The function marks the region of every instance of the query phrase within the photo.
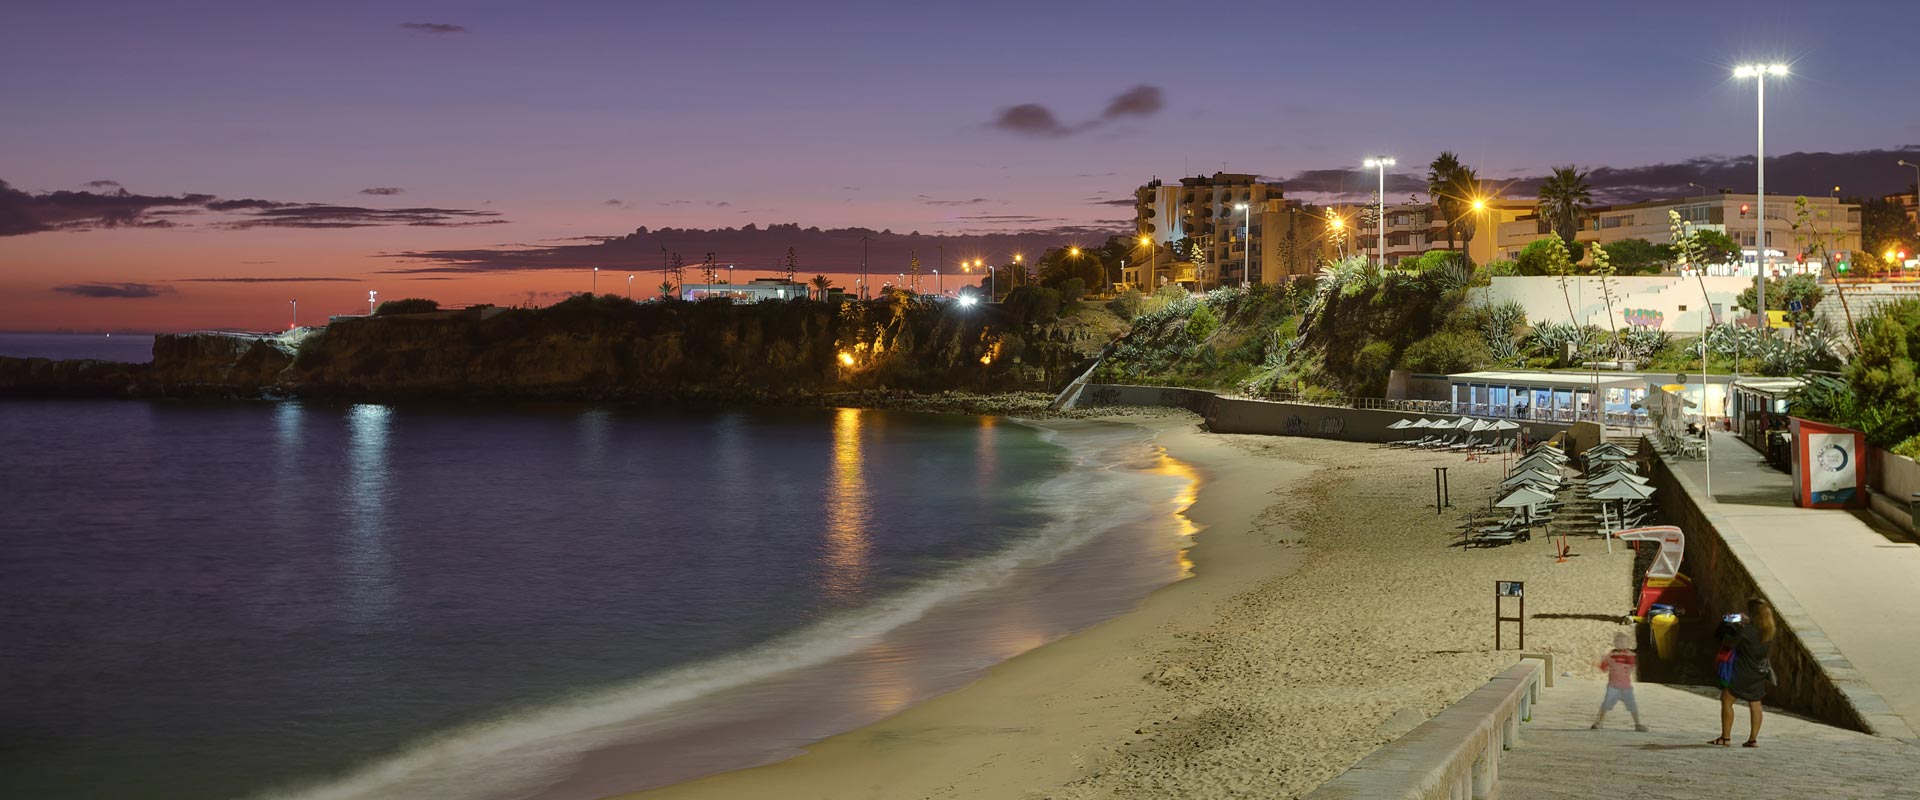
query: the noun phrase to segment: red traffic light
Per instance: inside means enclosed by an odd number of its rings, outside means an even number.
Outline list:
[[[1744,203],[1740,205],[1739,211],[1740,215],[1744,218],[1748,213],[1750,208],[1749,204]]]

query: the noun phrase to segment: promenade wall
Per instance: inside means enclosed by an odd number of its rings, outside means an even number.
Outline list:
[[[1092,406],[1155,406],[1184,408],[1205,416],[1209,431],[1220,433],[1283,435],[1377,443],[1407,439],[1420,433],[1394,429],[1387,427],[1399,420],[1420,417],[1452,419],[1454,415],[1420,414],[1416,412],[1362,409],[1330,405],[1225,397],[1211,391],[1189,388],[1091,384],[1080,393],[1076,404]],[[1568,428],[1565,423],[1528,421],[1519,423],[1531,442],[1547,439]]]
[[[1697,604],[1686,627],[1690,640],[1703,647],[1717,620],[1729,613],[1743,612],[1746,598],[1760,596],[1773,605],[1779,625],[1770,660],[1778,682],[1767,691],[1767,705],[1781,707],[1828,723],[1870,733],[1878,733],[1870,719],[1889,712],[1839,650],[1751,549],[1732,524],[1717,512],[1703,509],[1696,500],[1703,490],[1673,466],[1670,455],[1658,453],[1650,474],[1665,521],[1681,528],[1687,538],[1681,571],[1694,582]],[[1711,659],[1711,651],[1695,655]]]

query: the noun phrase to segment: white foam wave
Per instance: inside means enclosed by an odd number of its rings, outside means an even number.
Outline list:
[[[522,796],[556,781],[577,758],[628,734],[626,724],[669,707],[854,653],[888,632],[922,617],[938,604],[1001,584],[1022,567],[1045,563],[1082,546],[1104,531],[1152,517],[1179,488],[1180,478],[1136,471],[1146,441],[1138,436],[1083,443],[1068,435],[1069,450],[1076,466],[1041,484],[1034,493],[1050,517],[1039,533],[992,556],[962,563],[936,579],[808,626],[739,653],[677,667],[623,686],[595,692],[561,703],[451,730],[338,778],[307,785],[274,789],[254,796],[260,800],[366,800],[370,798],[425,797],[465,800]],[[1062,439],[1057,430],[1034,425],[1050,442]]]

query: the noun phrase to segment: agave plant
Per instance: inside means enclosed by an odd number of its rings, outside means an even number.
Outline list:
[[[1637,328],[1624,333],[1622,341],[1628,357],[1638,360],[1649,359],[1668,346],[1672,340],[1672,335],[1661,329]]]

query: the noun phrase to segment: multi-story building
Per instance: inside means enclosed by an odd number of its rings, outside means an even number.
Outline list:
[[[1436,204],[1415,202],[1389,205],[1385,208],[1386,263],[1390,265],[1435,249],[1447,249],[1449,244],[1446,221]],[[1496,258],[1497,226],[1533,213],[1536,205],[1533,201],[1494,200],[1464,210],[1466,216],[1451,245],[1453,249],[1465,251],[1473,264],[1484,264]],[[1374,219],[1381,211],[1372,204],[1341,204],[1330,208],[1328,213],[1340,219],[1337,232],[1336,252],[1343,255],[1357,254],[1378,259],[1380,230]]]
[[[1281,283],[1297,275],[1313,274],[1321,256],[1331,252],[1325,210],[1286,199],[1280,183],[1262,181],[1252,174],[1216,173],[1212,175],[1181,179],[1178,185],[1165,184],[1156,179],[1136,190],[1136,230],[1160,250],[1151,280],[1134,264],[1123,270],[1123,283],[1144,289],[1168,283],[1188,283],[1175,274],[1177,263],[1193,262],[1191,282],[1198,288],[1257,283]],[[1175,253],[1173,248],[1184,243],[1185,250]],[[1196,245],[1202,258],[1193,259]]]
[[[1607,244],[1636,237],[1659,245],[1672,241],[1669,211],[1678,212],[1683,222],[1697,230],[1714,230],[1726,234],[1743,248],[1742,264],[1729,270],[1707,270],[1742,275],[1758,274],[1756,194],[1719,194],[1649,201],[1591,208],[1580,218],[1576,242]],[[1773,274],[1817,272],[1825,268],[1817,250],[1843,255],[1858,250],[1860,243],[1860,207],[1827,197],[1808,197],[1809,220],[1801,226],[1793,196],[1767,195],[1766,249]],[[1495,257],[1502,259],[1514,258],[1526,245],[1553,234],[1549,220],[1537,213],[1527,213],[1500,225]]]

